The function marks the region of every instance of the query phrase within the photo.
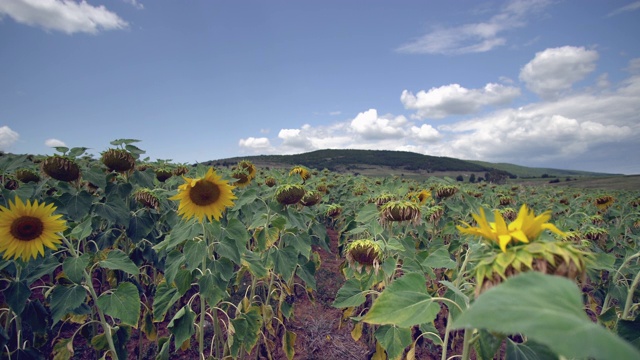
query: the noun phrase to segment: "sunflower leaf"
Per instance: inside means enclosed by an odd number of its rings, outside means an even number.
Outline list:
[[[124,324],[137,328],[139,315],[140,315],[140,297],[137,288],[133,283],[125,282],[119,285],[113,292],[104,294],[99,297],[97,301],[98,306],[108,315],[119,320]]]
[[[77,308],[84,303],[87,294],[85,289],[79,285],[66,286],[56,285],[51,292],[50,297],[50,306],[52,314],[53,325],[55,325],[64,315]]]
[[[399,359],[405,348],[412,344],[411,328],[404,328],[388,325],[383,325],[375,331],[375,336],[379,343],[386,351],[389,359]]]
[[[409,327],[419,324],[432,322],[436,317],[440,309],[440,304],[432,299],[431,295],[427,292],[424,275],[419,273],[409,273],[399,278],[389,285],[373,304],[370,310],[366,315],[363,320],[368,323],[381,325],[388,324],[403,327]]]
[[[81,284],[84,279],[84,272],[88,265],[90,260],[90,255],[86,253],[78,257],[70,257],[64,260],[63,265],[63,270],[68,279],[73,282],[77,284]]]
[[[119,250],[111,250],[108,254],[106,259],[99,262],[100,266],[107,269],[116,270],[121,270],[132,275],[136,275],[139,274],[139,268],[135,264],[123,251]]]
[[[15,314],[20,315],[23,311],[25,307],[27,299],[31,296],[31,291],[27,285],[25,281],[12,281],[9,285],[4,291],[4,294],[6,301],[10,308]]]
[[[585,313],[583,309],[582,297],[579,290],[574,283],[565,278],[532,272],[527,272],[508,279],[503,283],[485,292],[464,312],[452,323],[452,329],[469,328],[477,328],[509,334],[519,333],[536,342],[549,347],[552,351],[569,358],[631,359],[640,357],[640,352],[628,343],[602,327],[592,322]]]
[[[158,286],[154,295],[153,302],[153,316],[154,322],[160,322],[164,321],[167,312],[174,304],[180,297],[177,288],[169,286],[166,281],[162,281]]]
[[[174,342],[177,349],[188,339],[195,333],[195,328],[194,326],[196,315],[187,304],[177,312],[170,322],[167,327],[170,332],[174,335]]]

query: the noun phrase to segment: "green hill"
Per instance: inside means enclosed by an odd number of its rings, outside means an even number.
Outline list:
[[[538,168],[528,167],[507,163],[491,163],[482,161],[468,160],[470,162],[481,166],[490,167],[508,172],[516,175],[521,178],[541,177],[545,174],[552,177],[562,177],[573,176],[582,177],[586,176],[590,177],[599,176],[623,175],[621,174],[613,174],[593,172],[547,168]]]
[[[454,158],[429,156],[405,151],[368,150],[318,150],[313,152],[291,155],[266,155],[224,159],[206,162],[211,165],[225,165],[234,164],[243,159],[251,161],[258,165],[276,166],[280,163],[284,166],[301,165],[311,168],[322,169],[326,168],[332,171],[339,171],[343,169],[357,169],[364,166],[381,166],[399,170],[435,172],[451,171],[470,172],[483,172],[492,170],[493,168]]]

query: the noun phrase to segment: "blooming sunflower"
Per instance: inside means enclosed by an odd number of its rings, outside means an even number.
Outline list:
[[[547,222],[551,216],[551,212],[547,211],[537,216],[525,204],[521,207],[516,219],[507,226],[505,221],[499,210],[494,211],[495,222],[488,223],[484,210],[480,207],[480,215],[472,214],[474,220],[478,223],[478,227],[472,227],[468,224],[463,222],[466,227],[457,226],[458,230],[464,234],[479,236],[498,244],[503,252],[506,252],[506,246],[511,242],[521,242],[528,243],[539,236],[545,230],[549,230],[564,237],[565,234],[552,224]]]
[[[60,219],[61,215],[52,215],[56,208],[53,204],[45,205],[36,201],[32,203],[28,199],[25,205],[20,198],[16,197],[14,202],[9,201],[9,208],[0,205],[0,250],[3,254],[3,259],[12,258],[16,259],[20,258],[24,261],[28,261],[32,258],[36,258],[39,254],[44,256],[44,246],[54,250],[61,242],[60,237],[57,233],[65,231],[67,227],[64,220]]]
[[[170,200],[179,200],[178,214],[185,219],[189,219],[195,216],[201,223],[206,216],[211,222],[212,219],[219,220],[223,212],[226,208],[234,205],[233,200],[237,198],[233,193],[234,186],[229,185],[227,181],[223,180],[214,172],[213,167],[209,169],[204,177],[195,179],[184,177],[185,183],[178,187],[179,191],[176,195],[170,198]]]
[[[303,183],[311,177],[309,170],[302,166],[296,166],[291,169],[289,176],[291,176],[297,174],[300,176],[303,181]]]

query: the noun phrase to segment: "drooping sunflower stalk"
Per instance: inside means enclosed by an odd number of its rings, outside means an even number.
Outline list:
[[[169,199],[180,201],[177,213],[185,219],[189,219],[193,217],[197,218],[200,223],[206,217],[211,221],[220,219],[225,209],[234,205],[233,200],[237,198],[233,193],[234,186],[228,184],[228,181],[224,180],[216,174],[212,167],[209,169],[203,178],[188,178],[183,176],[185,183],[179,186],[177,194]]]
[[[66,224],[61,215],[53,215],[56,208],[53,204],[38,203],[27,200],[26,204],[17,196],[13,202],[9,200],[9,208],[0,205],[0,250],[3,254],[3,259],[16,259],[20,258],[25,262],[40,255],[44,256],[44,246],[55,251],[62,242],[60,233],[66,230]]]
[[[545,230],[549,230],[559,235],[564,236],[564,232],[560,231],[555,225],[547,222],[551,217],[551,212],[547,211],[537,216],[525,204],[521,207],[516,219],[508,225],[498,209],[494,211],[494,222],[488,222],[484,210],[480,207],[480,214],[471,214],[479,227],[473,227],[468,224],[463,222],[466,227],[457,226],[458,230],[464,234],[479,236],[492,242],[499,245],[502,251],[506,253],[506,248],[509,243],[514,243],[519,242],[528,243],[536,238]]]

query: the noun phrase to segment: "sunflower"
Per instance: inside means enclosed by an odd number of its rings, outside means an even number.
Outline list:
[[[9,208],[0,205],[0,250],[3,254],[3,259],[16,259],[20,258],[24,261],[28,261],[32,258],[36,258],[39,254],[44,256],[44,245],[54,251],[61,242],[60,237],[57,233],[65,231],[67,227],[64,220],[60,219],[61,215],[52,215],[56,208],[53,204],[45,205],[36,201],[32,203],[28,199],[25,205],[20,198],[16,197],[14,202],[9,201]]]
[[[179,186],[179,190],[177,194],[169,199],[172,200],[179,200],[178,214],[185,219],[189,219],[195,216],[201,223],[206,216],[211,222],[212,219],[219,220],[223,212],[226,208],[234,205],[232,200],[237,198],[233,193],[234,186],[229,185],[227,181],[223,180],[214,172],[213,168],[210,168],[204,177],[195,179],[184,177],[185,183]]]
[[[494,211],[494,222],[489,223],[483,209],[480,207],[480,215],[472,214],[474,220],[478,223],[478,227],[472,227],[468,224],[463,222],[466,227],[457,226],[458,230],[464,234],[479,236],[498,244],[503,252],[506,252],[506,246],[511,242],[518,242],[528,243],[536,238],[546,229],[551,231],[559,235],[564,236],[565,234],[552,224],[547,222],[551,216],[550,210],[538,216],[524,204],[521,208],[516,219],[507,226],[506,222],[498,209]]]
[[[311,175],[308,169],[302,166],[294,166],[289,173],[289,177],[290,176],[297,174],[300,176],[303,181],[303,183],[311,177]]]
[[[250,181],[254,179],[256,175],[257,170],[254,164],[247,160],[243,160],[238,163],[237,167],[241,170],[246,171],[246,172],[248,176],[248,181]]]
[[[367,271],[372,268],[377,273],[383,258],[383,254],[379,245],[371,239],[362,239],[354,241],[347,245],[345,252],[346,259],[349,266],[357,271],[361,271],[363,268]]]

